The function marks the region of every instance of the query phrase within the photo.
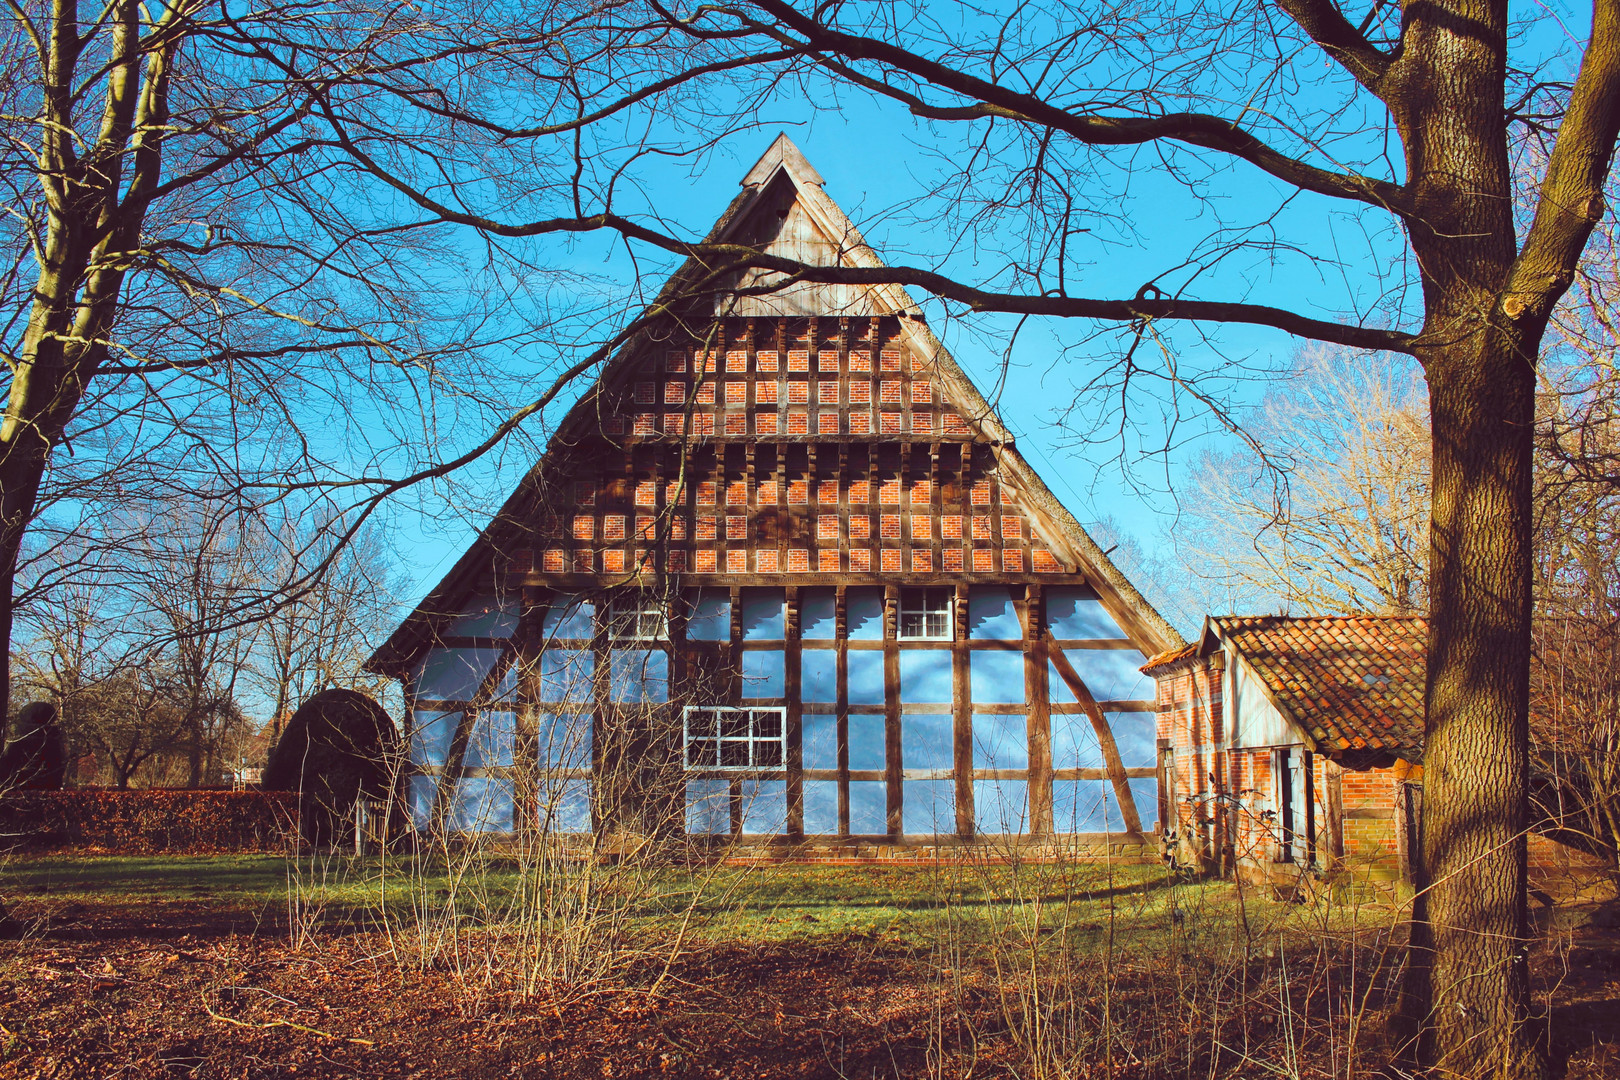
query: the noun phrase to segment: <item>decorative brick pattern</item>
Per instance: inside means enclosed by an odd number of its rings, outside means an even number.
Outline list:
[[[880,356],[880,367],[883,372],[897,372],[902,370],[901,357],[901,352],[897,350],[882,350]]]
[[[933,517],[927,514],[917,513],[909,515],[909,523],[912,539],[932,540],[933,536]]]
[[[870,373],[872,369],[872,363],[871,352],[867,350],[852,350],[849,354],[849,366],[848,370],[852,373]]]
[[[677,479],[666,480],[665,487],[665,499],[667,505],[677,505],[683,502],[689,488]]]
[[[607,435],[614,436],[623,435],[626,429],[626,425],[624,416],[613,415],[604,419],[602,423],[602,431]]]
[[[793,548],[788,550],[787,557],[787,572],[792,573],[809,572],[809,556],[808,549]]]
[[[742,515],[727,515],[726,520],[726,537],[727,541],[738,540],[746,540],[748,536],[747,517]]]
[[[676,412],[665,412],[664,417],[664,433],[672,435],[680,435],[684,433],[684,414]]]
[[[857,404],[866,405],[871,403],[872,383],[865,381],[853,381],[848,384],[848,393],[849,403],[853,405]]]
[[[636,404],[653,404],[656,400],[656,384],[650,381],[639,381],[634,384],[633,399]]]
[[[626,553],[621,549],[611,549],[603,552],[603,573],[618,574],[625,572]]]
[[[882,514],[881,519],[881,531],[880,535],[882,539],[900,539],[900,514]]]
[[[972,538],[976,540],[992,540],[992,525],[990,515],[973,515],[972,520]]]
[[[588,550],[576,550],[573,554],[573,568],[575,573],[593,573],[595,569],[595,562],[593,553]]]
[[[920,573],[932,572],[933,568],[932,552],[927,549],[913,548],[911,554],[912,571]]]
[[[748,553],[747,549],[728,549],[726,553],[726,573],[746,573]]]
[[[742,412],[732,412],[725,414],[724,429],[725,435],[747,435],[747,414]]]
[[[949,435],[966,436],[971,434],[968,424],[958,413],[945,413],[943,426],[944,434]]]
[[[854,573],[871,573],[871,551],[867,549],[856,549],[849,552],[849,572]]]
[[[787,400],[789,404],[807,404],[810,398],[809,383],[804,381],[789,381],[787,385]]]
[[[651,540],[656,536],[657,518],[653,515],[636,515],[634,538],[638,540]]]
[[[1015,515],[1003,515],[1001,519],[1001,527],[1003,540],[1019,539],[1022,537],[1022,519]]]
[[[913,404],[931,404],[934,400],[933,388],[931,384],[925,381],[914,381],[911,385],[911,400]]]
[[[686,552],[683,550],[672,550],[667,552],[666,559],[666,571],[672,573],[684,573],[687,565]]]
[[[1003,571],[1009,573],[1022,573],[1024,569],[1023,551],[1016,549],[1004,549],[1002,553]]]
[[[756,572],[763,574],[779,573],[779,552],[774,549],[761,549],[755,552]]]
[[[946,540],[961,540],[963,536],[963,517],[959,515],[943,515],[941,518],[942,538]]]
[[[901,573],[901,551],[897,548],[883,548],[880,554],[880,572],[887,573]]]
[[[1041,549],[1036,549],[1031,552],[1033,570],[1038,573],[1056,573],[1061,572],[1062,568],[1056,557],[1049,550]]]
[[[675,516],[670,519],[668,528],[670,539],[676,541],[685,541],[688,537],[688,527],[686,518],[682,516]]]
[[[879,503],[887,505],[891,504],[898,505],[901,500],[901,488],[899,479],[889,479],[880,482],[878,496]]]
[[[842,562],[841,553],[836,549],[823,549],[818,552],[818,570],[823,573],[838,573],[842,571]]]
[[[763,381],[755,383],[755,404],[776,404],[778,400],[778,382],[774,381]]]
[[[989,549],[974,549],[972,557],[972,568],[974,572],[992,572],[994,568],[994,551]]]
[[[839,515],[835,514],[820,514],[817,518],[817,539],[828,539],[835,540],[839,538]]]
[[[730,373],[747,372],[747,353],[743,350],[729,350],[726,354],[726,371]]]
[[[763,350],[756,353],[755,360],[756,371],[763,373],[773,373],[779,371],[779,354],[774,350]]]
[[[989,480],[980,480],[973,483],[971,491],[971,505],[976,506],[990,506],[991,485]]]
[[[634,415],[632,423],[632,435],[656,435],[656,414],[648,413]]]
[[[755,496],[755,504],[761,506],[776,506],[779,501],[779,486],[777,480],[762,480],[756,485]]]
[[[755,429],[757,435],[777,435],[779,430],[779,415],[774,412],[763,412],[755,414]]]
[[[934,417],[932,413],[914,412],[911,414],[911,429],[914,434],[932,434],[934,430]]]
[[[787,369],[790,373],[809,372],[809,354],[807,350],[789,350],[787,356]]]
[[[726,506],[731,507],[742,507],[748,505],[748,486],[746,481],[729,481],[726,488]]]
[[[852,540],[858,539],[862,540],[869,539],[871,534],[870,515],[851,513],[848,522],[849,535]]]
[[[713,514],[698,514],[695,519],[695,539],[700,542],[717,540],[718,517]]]
[[[817,423],[817,434],[835,435],[840,433],[839,415],[835,412],[825,411],[818,414]]]
[[[926,480],[913,481],[910,499],[911,505],[915,507],[925,507],[931,503],[933,495],[933,482]]]
[[[963,573],[963,548],[947,548],[942,551],[942,571],[948,573]]]
[[[1016,504],[1012,494],[1006,486],[1002,485],[999,492],[999,501],[1002,506],[1011,506]]]
[[[792,435],[801,435],[808,434],[808,417],[805,411],[796,411],[788,413],[787,434]]]
[[[809,483],[805,480],[790,480],[787,485],[788,489],[787,501],[789,505],[806,505],[809,501]]]
[[[881,412],[880,417],[880,434],[900,434],[902,429],[902,414],[897,412]]]
[[[840,370],[839,352],[835,349],[823,349],[818,351],[818,371],[836,373]]]
[[[881,384],[880,403],[885,404],[900,404],[903,400],[901,380],[883,380]]]
[[[837,504],[839,497],[839,482],[835,480],[821,480],[817,482],[816,495],[817,502],[824,505]]]
[[[715,403],[716,397],[715,383],[711,381],[705,381],[695,386],[694,397],[694,403],[702,405],[711,405]]]
[[[563,573],[566,566],[566,552],[562,549],[552,548],[544,550],[542,558],[542,568],[545,573]]]
[[[724,385],[724,400],[727,405],[747,404],[747,383],[739,380],[729,380]]]
[[[572,529],[572,535],[575,540],[593,540],[595,535],[595,518],[591,515],[577,515],[573,518]]]
[[[607,542],[621,542],[626,539],[626,516],[622,514],[605,514],[603,518],[603,540]]]
[[[717,562],[717,553],[711,549],[698,549],[693,552],[693,571],[700,574],[716,572]]]
[[[697,354],[694,364],[694,372],[712,373],[716,371],[719,358],[716,350],[704,350]]]
[[[637,481],[634,489],[633,502],[635,506],[655,506],[657,495],[657,482],[652,480]]]
[[[687,368],[687,353],[683,350],[668,350],[665,355],[665,371],[672,373],[684,373]]]
[[[839,405],[839,383],[835,380],[823,380],[818,383],[817,390],[817,399],[819,405]]]
[[[717,506],[718,491],[716,481],[699,481],[696,486],[696,506]]]
[[[686,382],[678,380],[666,381],[664,388],[664,403],[669,404],[683,404],[686,399]]]
[[[715,418],[713,413],[699,413],[692,416],[692,435],[697,436],[712,436],[715,432]]]
[[[849,414],[849,434],[869,434],[871,430],[871,413],[866,411],[854,411]]]

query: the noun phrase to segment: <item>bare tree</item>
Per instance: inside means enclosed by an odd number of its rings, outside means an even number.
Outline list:
[[[1215,584],[1242,609],[1280,603],[1285,610],[1314,614],[1415,614],[1425,607],[1430,514],[1428,420],[1420,372],[1408,366],[1324,346],[1301,351],[1291,377],[1265,396],[1244,423],[1253,447],[1230,453],[1205,453],[1183,492],[1174,540],[1189,569]]]

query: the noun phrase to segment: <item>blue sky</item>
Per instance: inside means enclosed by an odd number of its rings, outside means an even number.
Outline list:
[[[1082,241],[1080,280],[1068,282],[1071,294],[1122,297],[1182,262],[1216,223],[1253,226],[1266,222],[1288,250],[1244,252],[1198,282],[1186,295],[1273,304],[1331,320],[1368,306],[1398,271],[1404,248],[1385,215],[1309,194],[1300,195],[1241,162],[1208,178],[1197,200],[1153,166],[1107,177],[1123,194]],[[1234,445],[1206,409],[1188,405],[1173,430],[1166,416],[1172,407],[1162,392],[1142,392],[1129,401],[1121,441],[1084,447],[1059,422],[1060,409],[1075,401],[1075,388],[1113,362],[1108,339],[1087,341],[1096,327],[1073,322],[1031,320],[1019,329],[1003,379],[1001,362],[1016,323],[1001,316],[947,321],[933,304],[929,318],[963,367],[996,402],[1027,456],[1083,524],[1110,517],[1152,554],[1164,552],[1160,536],[1174,518],[1176,489],[1201,452]],[[889,263],[940,264],[964,279],[994,268],[956,245],[941,219],[895,209],[923,195],[960,153],[967,127],[929,126],[888,102],[866,101],[834,111],[817,111],[800,100],[769,103],[757,128],[728,137],[695,173],[690,163],[653,160],[637,173],[649,208],[679,234],[699,238],[737,192],[738,181],[779,130],[788,133],[826,180],[826,188]],[[406,500],[390,513],[400,565],[400,602],[406,610],[441,577],[527,467],[529,453],[512,451],[470,469],[456,481],[468,498],[466,512],[438,516],[419,514]],[[1210,392],[1240,418],[1288,366],[1298,341],[1261,327],[1167,328],[1162,346],[1180,370],[1208,372]],[[617,281],[629,307],[635,270],[621,245],[596,236],[573,242],[557,264]],[[1552,14],[1537,24],[1528,45],[1550,54],[1585,32],[1586,8],[1556,1],[1515,12],[1521,18]],[[1123,410],[1115,403],[1091,403],[1080,420],[1113,423]],[[669,269],[666,261],[640,285],[652,293]],[[1367,159],[1377,154],[1376,136],[1360,148]]]

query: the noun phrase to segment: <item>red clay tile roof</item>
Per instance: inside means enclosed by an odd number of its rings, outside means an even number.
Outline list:
[[[1263,681],[1277,703],[1330,755],[1348,751],[1384,751],[1415,760],[1421,749],[1424,723],[1427,623],[1422,617],[1349,617],[1223,616],[1210,618],[1217,632]]]

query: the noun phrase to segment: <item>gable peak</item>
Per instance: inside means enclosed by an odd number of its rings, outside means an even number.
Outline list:
[[[808,185],[824,186],[825,181],[785,133],[779,133],[765,153],[760,157],[740,182],[743,187],[760,188],[773,178],[778,171],[786,171],[797,187],[803,188]]]

